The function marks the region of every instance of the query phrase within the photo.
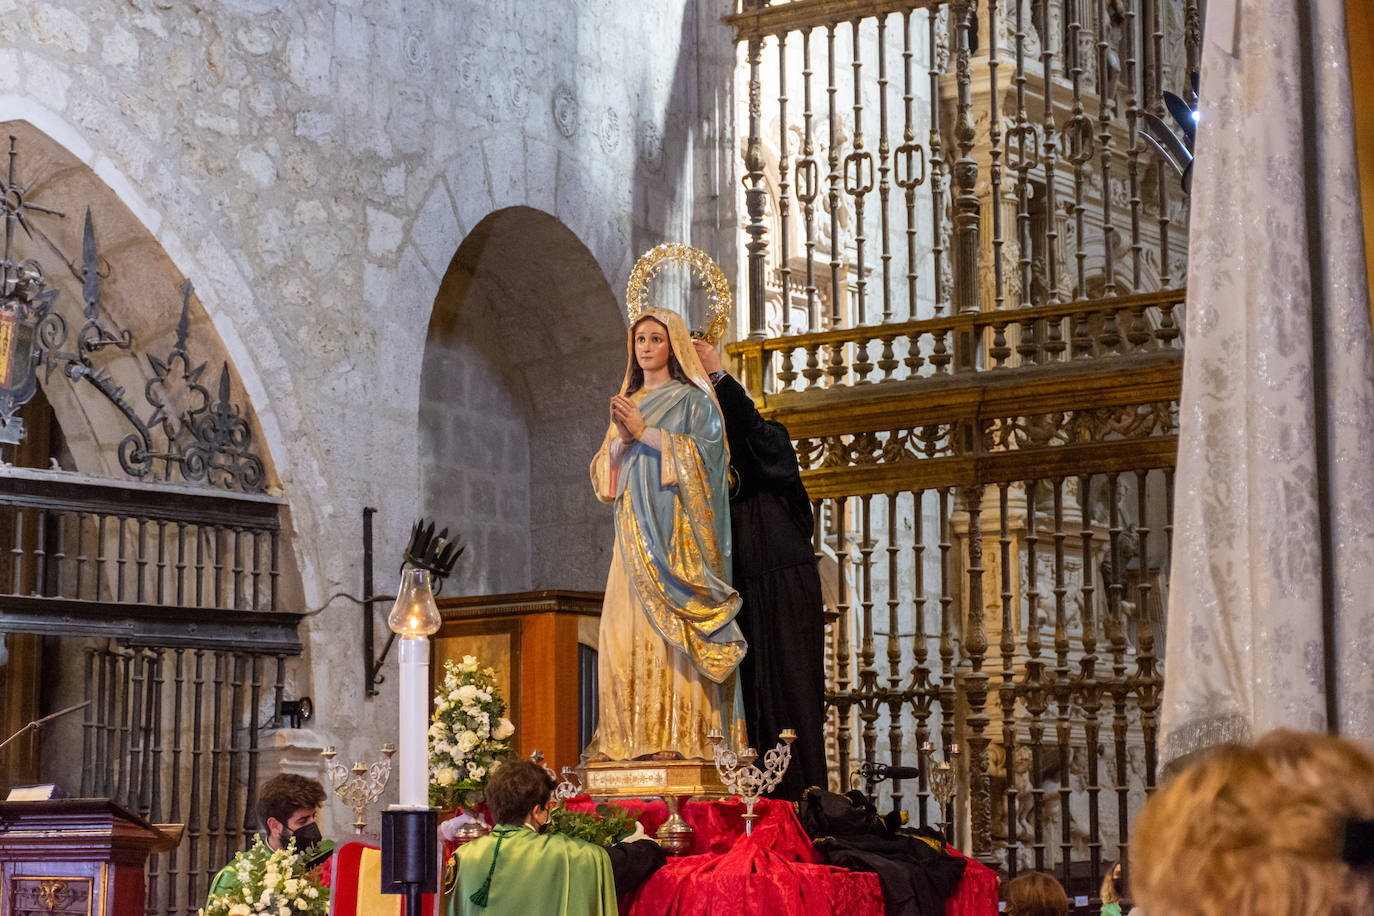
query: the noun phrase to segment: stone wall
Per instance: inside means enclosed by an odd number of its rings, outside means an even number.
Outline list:
[[[719,19],[732,5],[724,1],[643,3],[638,0],[484,0],[480,2],[241,0],[189,4],[160,0],[0,0],[0,120],[27,120],[89,166],[137,217],[182,274],[192,278],[222,350],[242,382],[290,510],[291,550],[308,608],[337,590],[359,592],[360,509],[378,506],[378,586],[388,588],[411,521],[422,512],[482,528],[449,592],[560,585],[560,563],[575,572],[567,584],[597,587],[609,553],[592,545],[559,560],[554,543],[599,544],[606,528],[585,496],[585,462],[604,421],[604,405],[569,413],[569,404],[601,405],[623,369],[623,286],[636,254],[664,239],[687,239],[714,252],[729,271],[736,262],[731,103],[734,48]],[[314,695],[317,731],[347,759],[370,759],[395,726],[394,676],[375,700],[363,699],[356,609],[342,602],[310,620],[306,658],[292,669],[287,693]],[[454,256],[483,220],[514,207],[536,211],[567,236],[558,251],[586,254],[574,295],[498,294],[502,279],[520,275],[520,248],[483,267],[480,248],[465,267]],[[526,322],[565,331],[531,364],[509,345],[513,302]],[[446,409],[441,390],[420,383],[430,365],[471,384],[462,409]],[[459,335],[428,351],[436,302],[462,316]],[[456,270],[487,278],[480,295],[443,298],[440,285]],[[430,509],[454,471],[473,474],[467,498]],[[544,284],[560,289],[559,256],[538,262]],[[481,442],[501,453],[483,455],[454,444]],[[480,482],[496,466],[504,476],[494,491]],[[531,396],[531,380],[560,389]]]

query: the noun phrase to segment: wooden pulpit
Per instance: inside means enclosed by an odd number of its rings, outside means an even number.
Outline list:
[[[595,649],[603,593],[562,590],[543,591],[470,597],[442,598],[437,602],[444,622],[434,637],[432,677],[436,684],[443,678],[443,661],[470,655],[495,670],[497,681],[509,705],[509,717],[516,728],[512,746],[524,758],[537,749],[545,754],[545,763],[559,773],[563,766],[576,766],[595,714]]]
[[[145,912],[145,865],[148,855],[174,847],[180,838],[180,827],[157,827],[107,799],[68,799],[58,800],[0,802],[0,911],[6,916],[126,916]]]

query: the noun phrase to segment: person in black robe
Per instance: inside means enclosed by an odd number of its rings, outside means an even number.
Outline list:
[[[717,350],[703,340],[693,341],[704,368],[710,375],[723,414],[730,453],[730,502],[733,537],[733,582],[744,602],[737,617],[749,648],[739,669],[749,740],[761,754],[774,746],[782,729],[792,728],[797,734],[790,766],[773,797],[796,801],[810,787],[828,785],[824,748],[824,618],[820,578],[812,543],[813,513],[789,433],[783,424],[762,418],[745,388],[723,370]]]

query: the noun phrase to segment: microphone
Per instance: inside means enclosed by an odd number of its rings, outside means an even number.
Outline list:
[[[20,736],[31,730],[36,731],[44,724],[69,713],[74,712],[90,705],[91,701],[87,700],[28,723],[0,743],[0,750]]]
[[[873,762],[866,762],[861,764],[858,771],[860,776],[870,783],[874,783],[887,779],[898,780],[920,778],[920,767],[906,766]]]

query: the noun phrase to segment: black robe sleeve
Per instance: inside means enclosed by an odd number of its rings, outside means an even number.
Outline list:
[[[823,746],[824,710],[824,612],[812,538],[812,510],[789,433],[783,424],[762,418],[747,391],[728,375],[715,383],[731,452],[731,518],[733,534],[733,583],[744,600],[737,620],[750,647],[739,669],[745,714],[751,742],[762,751],[773,746],[781,729],[794,728],[798,736],[792,747],[792,763],[773,797],[795,800],[810,785],[826,785],[827,777]]]
[[[725,375],[716,383],[715,390],[722,409],[731,456],[732,480],[732,499],[750,496],[759,491],[770,491],[783,500],[794,524],[805,537],[811,538],[813,519],[811,502],[801,481],[798,460],[788,431],[782,423],[763,418],[747,391],[731,376]]]

